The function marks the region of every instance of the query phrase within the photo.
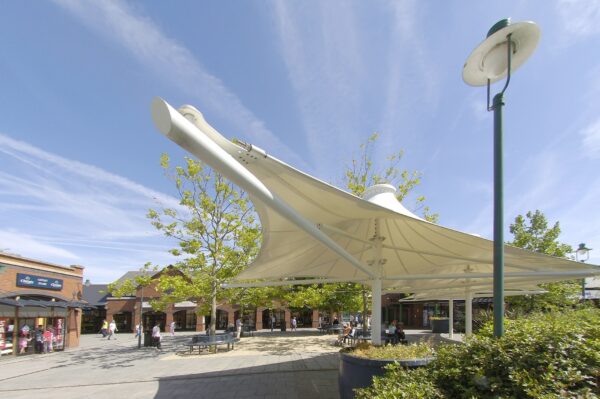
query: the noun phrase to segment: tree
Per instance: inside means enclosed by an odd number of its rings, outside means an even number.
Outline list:
[[[373,147],[379,136],[375,132],[366,141],[360,145],[360,153],[345,169],[343,184],[348,191],[357,196],[362,196],[366,188],[375,184],[386,183],[394,185],[397,190],[396,196],[399,201],[405,200],[410,193],[420,184],[422,173],[415,171],[410,171],[399,167],[403,154],[402,150],[387,156],[385,165],[376,165],[372,158]],[[365,317],[368,313],[368,289],[365,285],[353,283],[343,283],[341,284],[330,284],[307,287],[297,290],[288,296],[290,303],[310,303],[314,307],[337,310],[345,309],[353,311],[361,308]],[[434,223],[438,221],[438,215],[430,211],[429,207],[425,205],[425,196],[418,196],[415,201],[414,211],[421,211],[425,219]]]
[[[150,263],[146,263],[140,270],[140,274],[133,278],[132,279],[118,280],[107,285],[107,290],[112,296],[116,297],[133,296],[139,287],[144,287],[149,286],[152,282],[152,277],[156,270],[151,269]]]
[[[344,184],[351,193],[357,196],[361,196],[367,188],[375,184],[388,183],[393,185],[397,188],[396,196],[399,202],[405,200],[415,187],[419,185],[421,181],[422,173],[416,170],[411,171],[404,169],[400,170],[399,165],[404,153],[403,149],[386,157],[386,163],[381,170],[377,168],[372,159],[373,146],[379,137],[378,133],[373,133],[366,141],[360,145],[361,152],[357,159],[353,159],[350,165],[346,167],[344,178]],[[417,196],[415,202],[414,208],[415,212],[422,210],[424,219],[434,223],[438,221],[439,215],[436,213],[432,213],[429,207],[425,205],[425,196]]]
[[[379,137],[378,133],[373,133],[366,141],[360,145],[361,152],[357,159],[353,159],[350,166],[346,168],[344,183],[347,189],[353,194],[357,196],[362,196],[365,190],[369,187],[376,184],[387,183],[394,185],[396,188],[396,198],[402,202],[415,187],[419,185],[421,181],[422,173],[414,170],[400,169],[399,165],[404,153],[403,149],[386,157],[386,163],[382,169],[378,169],[374,163],[372,157],[373,146]],[[425,196],[417,196],[415,202],[415,211],[422,210],[424,219],[434,223],[438,221],[439,215],[431,212],[429,207],[425,205]],[[367,287],[361,284],[359,294],[364,304],[363,314],[367,314],[366,300],[367,296]]]
[[[552,256],[565,258],[573,251],[571,246],[557,241],[561,231],[558,221],[549,229],[548,222],[545,216],[539,209],[534,212],[528,211],[525,218],[521,215],[516,216],[514,223],[510,225],[510,231],[514,237],[513,241],[507,244]],[[578,295],[580,291],[580,284],[576,281],[569,281],[541,284],[542,288],[549,292],[545,294],[516,297],[508,297],[506,301],[511,309],[517,312],[528,312],[541,309],[552,309],[573,306],[578,302]]]
[[[253,208],[244,192],[236,190],[229,181],[200,162],[187,158],[184,166],[171,167],[168,155],[162,154],[161,164],[167,176],[174,182],[179,199],[179,208],[164,208],[159,211],[151,209],[147,215],[153,226],[165,235],[176,240],[179,245],[169,251],[180,260],[174,266],[181,274],[161,275],[158,279],[158,289],[167,295],[160,299],[171,302],[181,300],[193,300],[197,302],[201,312],[210,309],[210,332],[214,334],[216,329],[216,313],[217,303],[226,297],[226,290],[221,285],[235,276],[245,268],[257,254],[260,237],[260,231]]]

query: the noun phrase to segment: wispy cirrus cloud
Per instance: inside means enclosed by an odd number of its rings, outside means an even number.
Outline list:
[[[118,266],[123,271],[137,268],[147,261],[168,262],[172,260],[166,252],[169,243],[151,226],[145,216],[148,209],[162,206],[180,208],[177,199],[96,167],[64,158],[0,133],[0,217],[4,220],[12,220],[10,228],[0,227],[0,249],[56,263],[79,263],[90,268],[91,273],[107,268],[111,269],[113,277]],[[98,255],[108,250],[124,262],[106,259],[106,263],[99,262]]]
[[[560,20],[566,32],[579,37],[583,37],[593,35],[600,34],[600,0],[560,0],[556,5]]]
[[[415,114],[420,113],[423,104],[436,100],[437,81],[428,63],[423,39],[417,33],[418,1],[393,1],[368,4],[357,2],[311,2],[308,8],[306,4],[278,0],[273,2],[273,19],[279,41],[280,52],[287,68],[289,79],[295,92],[311,157],[318,175],[332,177],[332,171],[343,172],[343,162],[347,163],[370,134],[376,131],[381,134],[374,156],[383,158],[391,153],[390,148],[398,149],[398,142],[405,143],[417,136],[411,124],[415,122]],[[373,21],[377,21],[378,29],[373,29]]]
[[[351,3],[313,2],[309,8],[302,3],[273,1],[273,16],[281,54],[286,66],[290,82],[296,94],[298,108],[300,112],[313,165],[320,176],[330,176],[330,166],[341,161],[333,158],[331,148],[338,148],[337,154],[346,153],[357,140],[358,127],[360,119],[360,98],[358,89],[364,76],[364,67],[357,37],[354,10]]]
[[[248,138],[262,146],[266,145],[282,159],[299,166],[306,165],[301,157],[287,146],[265,126],[264,122],[254,115],[230,89],[216,76],[210,73],[201,63],[185,46],[166,35],[153,20],[142,15],[125,2],[104,1],[53,0],[58,4],[80,20],[86,27],[126,48],[138,60],[141,65],[154,71],[159,78],[173,85],[199,103],[197,108],[216,114],[232,122],[238,132],[244,132]]]
[[[584,153],[589,157],[595,159],[600,159],[600,119],[598,119],[586,127],[581,131],[582,140],[582,144],[581,146]]]

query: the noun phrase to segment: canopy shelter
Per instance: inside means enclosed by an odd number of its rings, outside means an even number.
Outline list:
[[[155,98],[152,105],[152,115],[157,128],[172,140],[248,192],[261,220],[263,239],[259,255],[245,271],[238,275],[236,286],[260,286],[323,283],[330,282],[361,282],[371,286],[373,294],[372,334],[375,345],[380,343],[382,289],[410,293],[459,288],[464,290],[489,288],[492,284],[492,241],[440,226],[426,221],[411,213],[396,200],[393,186],[385,184],[372,187],[359,198],[302,172],[267,154],[264,150],[245,143],[236,144],[226,139],[207,123],[200,112],[188,105],[177,111],[160,98]],[[592,266],[505,246],[505,284],[538,283],[591,276],[599,271]]]

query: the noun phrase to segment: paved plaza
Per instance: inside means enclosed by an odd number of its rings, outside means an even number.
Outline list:
[[[336,338],[332,335],[320,335],[314,330],[303,330],[296,332],[273,332],[264,330],[251,337],[243,337],[231,352],[224,349],[216,353],[188,354],[183,346],[194,333],[177,333],[175,337],[165,336],[162,351],[151,348],[137,349],[137,341],[132,334],[118,334],[116,340],[106,340],[97,335],[82,335],[80,347],[45,355],[32,355],[20,357],[4,356],[0,359],[0,397],[14,399],[40,397],[46,399],[115,398],[283,398],[289,399],[338,398],[337,376],[339,347],[332,345]],[[419,331],[407,331],[409,340],[428,339],[440,340],[441,336]]]
[[[151,348],[137,349],[137,343],[132,334],[118,334],[116,340],[106,340],[97,335],[82,335],[80,348],[44,355],[32,355],[15,358],[10,356],[0,357],[0,397],[13,399],[37,397],[50,398],[184,398],[338,398],[337,379],[338,355],[339,348],[331,345],[335,336],[319,335],[313,331],[301,331],[293,333],[265,332],[241,340],[232,351],[223,350],[216,353],[191,354],[177,352],[193,333],[178,333],[175,338],[166,336],[161,352]]]

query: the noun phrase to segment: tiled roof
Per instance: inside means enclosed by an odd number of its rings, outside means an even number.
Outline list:
[[[92,306],[102,306],[106,304],[106,298],[111,295],[107,291],[107,284],[92,284],[88,287],[83,285],[83,299],[88,302]]]

